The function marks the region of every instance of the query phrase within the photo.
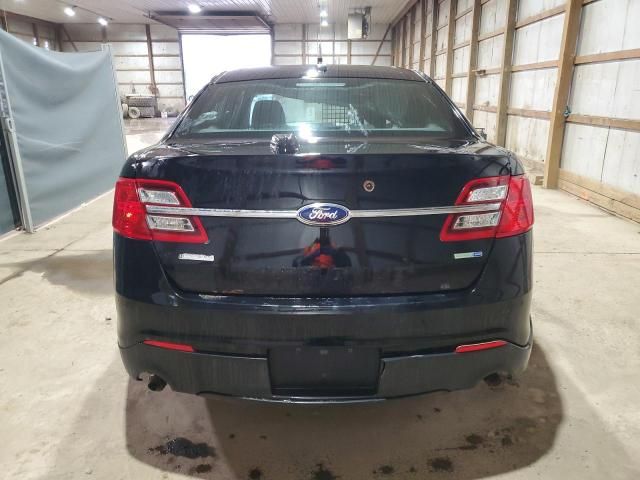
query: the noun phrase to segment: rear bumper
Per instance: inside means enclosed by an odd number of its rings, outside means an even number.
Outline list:
[[[417,295],[320,298],[303,298],[195,295],[178,292],[168,281],[157,265],[153,248],[150,243],[116,238],[116,303],[118,311],[118,339],[125,368],[136,379],[144,372],[161,376],[176,391],[200,394],[218,394],[276,401],[346,401],[371,400],[471,387],[491,373],[517,374],[527,366],[532,341],[530,314],[531,290],[531,232],[519,236],[497,240],[483,272],[473,286],[463,291]],[[296,397],[275,395],[271,387],[272,380],[269,369],[269,352],[282,347],[340,347],[376,349],[380,354],[379,377],[375,392],[362,397]],[[491,350],[454,354],[455,346],[503,339],[508,344]],[[196,353],[172,351],[143,344],[144,339],[191,345]]]
[[[505,346],[484,351],[464,353],[442,353],[381,358],[379,383],[375,394],[364,396],[327,397],[319,396],[279,396],[272,393],[268,358],[178,352],[142,344],[120,349],[123,361],[130,375],[137,378],[142,372],[151,372],[163,378],[174,391],[204,395],[214,394],[277,402],[314,403],[333,403],[384,400],[389,398],[408,396],[437,391],[449,391],[470,388],[492,373],[517,374],[526,369],[532,346],[531,341],[523,347],[508,342]]]

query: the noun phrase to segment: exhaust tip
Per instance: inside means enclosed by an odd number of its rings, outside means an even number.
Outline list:
[[[152,391],[157,392],[162,391],[166,386],[166,381],[165,381],[160,377],[156,375],[150,375],[148,382],[148,389]]]

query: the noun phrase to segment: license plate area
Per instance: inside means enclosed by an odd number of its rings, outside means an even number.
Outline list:
[[[329,397],[370,396],[377,392],[380,369],[380,353],[378,349],[357,347],[281,347],[269,350],[269,368],[273,395],[308,397]]]

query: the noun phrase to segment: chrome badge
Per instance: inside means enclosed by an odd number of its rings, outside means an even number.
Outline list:
[[[314,203],[303,207],[298,210],[296,216],[299,221],[305,224],[315,226],[335,226],[347,222],[350,218],[350,212],[347,208],[340,205],[328,203]]]

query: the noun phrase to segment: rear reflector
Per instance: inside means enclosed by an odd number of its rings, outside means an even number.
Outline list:
[[[151,346],[158,347],[166,349],[187,352],[195,352],[195,349],[190,345],[168,342],[152,340],[144,340],[144,344]]]
[[[460,345],[455,349],[455,353],[464,353],[491,349],[501,347],[507,344],[507,342],[502,340],[497,340],[493,341],[485,342],[473,344]]]
[[[113,230],[121,235],[131,239],[183,243],[208,243],[208,236],[199,218],[195,216],[184,217],[178,216],[159,216],[146,214],[146,204],[189,207],[193,206],[180,186],[173,182],[161,180],[120,178],[116,184],[113,213]]]
[[[446,219],[440,234],[440,238],[442,242],[467,241],[488,238],[501,238],[521,234],[531,229],[534,220],[533,213],[533,205],[529,181],[521,174],[520,176],[508,176],[490,177],[475,179],[467,183],[463,188],[457,200],[456,205],[473,205],[499,202],[500,208],[494,212],[478,213],[451,214]]]

